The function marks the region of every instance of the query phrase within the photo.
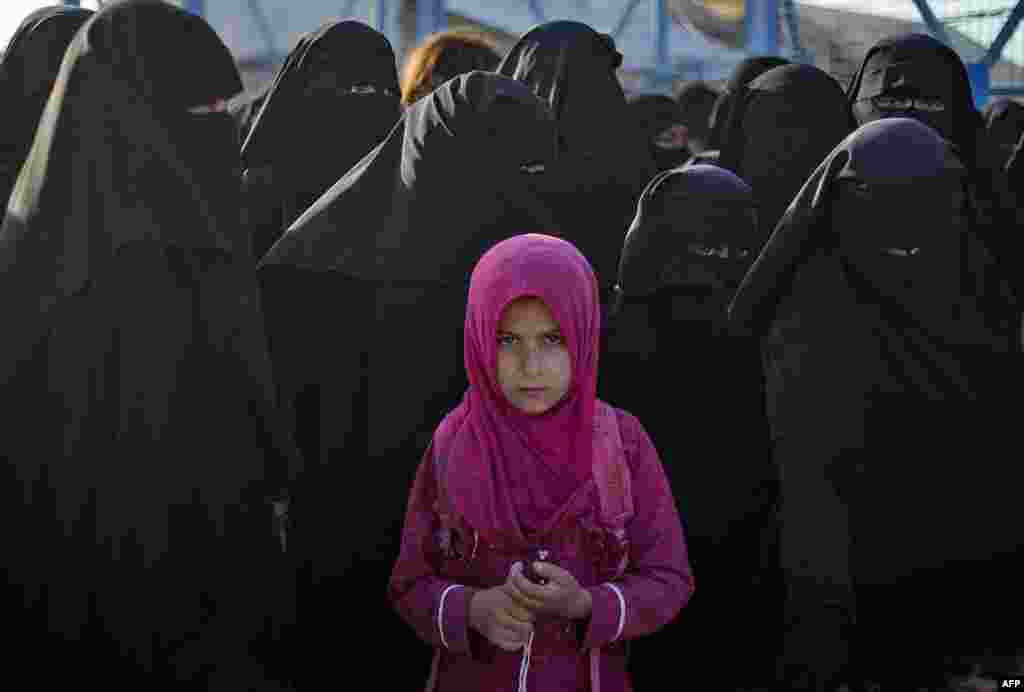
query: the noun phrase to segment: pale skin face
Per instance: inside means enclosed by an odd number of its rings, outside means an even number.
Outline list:
[[[550,410],[567,395],[571,382],[572,369],[571,358],[559,326],[545,303],[537,298],[525,297],[509,303],[498,326],[498,348],[497,379],[504,396],[516,408],[529,415],[540,415]]]

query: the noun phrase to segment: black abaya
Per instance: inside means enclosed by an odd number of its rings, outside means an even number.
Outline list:
[[[97,13],[72,41],[13,194],[0,235],[0,317],[7,326],[0,350],[3,408],[18,416],[1,443],[17,496],[4,503],[5,522],[24,526],[5,552],[8,579],[22,587],[36,627],[22,639],[13,664],[54,685],[67,673],[140,688],[206,689],[234,685],[263,690],[270,674],[256,657],[280,602],[270,576],[281,556],[272,522],[271,499],[280,496],[294,455],[272,407],[273,391],[252,262],[239,237],[237,132],[228,114],[209,109],[242,89],[232,57],[206,22],[160,1],[126,0]],[[61,661],[38,666],[40,653]],[[182,68],[198,78],[180,80]]]

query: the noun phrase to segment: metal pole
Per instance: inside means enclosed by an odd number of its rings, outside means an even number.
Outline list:
[[[980,110],[986,105],[990,97],[991,90],[990,79],[990,66],[985,62],[978,63],[967,63],[966,66],[970,82],[973,99],[976,108]]]
[[[205,15],[205,10],[206,0],[185,0],[184,5],[184,9],[201,17]]]
[[[1005,46],[1014,34],[1024,16],[1024,0],[1018,0],[1003,26],[985,55],[984,62],[990,66],[994,66],[999,60]]]
[[[651,20],[654,37],[654,83],[658,85],[671,81],[673,76],[672,63],[672,57],[669,52],[669,33],[672,28],[670,22],[668,0],[654,0],[651,4],[652,14]]]
[[[80,0],[64,0],[63,4],[69,6],[77,7],[80,6]]]
[[[747,48],[750,53],[756,55],[777,55],[779,51],[778,42],[778,0],[747,0],[746,7],[745,27],[747,34]]]
[[[528,4],[535,21],[539,24],[546,23],[546,18],[539,0],[528,0]]]
[[[630,0],[624,9],[610,34],[614,39],[618,39],[618,38],[628,22],[629,19],[640,0]]]
[[[943,24],[939,21],[928,3],[928,0],[913,0],[913,1],[930,33],[937,39],[946,45],[951,47],[951,42]]]

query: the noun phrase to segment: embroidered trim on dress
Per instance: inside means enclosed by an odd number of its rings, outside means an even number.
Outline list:
[[[625,622],[626,606],[624,596],[619,587],[611,583],[606,583],[603,585],[610,588],[617,595],[620,607],[620,615],[617,630],[615,635],[611,641],[614,642],[618,640],[621,636],[623,631]]]
[[[439,604],[437,619],[441,642],[446,649],[450,648],[446,640],[444,632],[443,622],[444,604],[449,592],[456,588],[459,588],[463,585],[453,584],[447,587],[442,593]]]

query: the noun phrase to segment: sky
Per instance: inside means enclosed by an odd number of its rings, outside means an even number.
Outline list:
[[[0,46],[5,46],[24,18],[34,10],[49,5],[61,4],[60,0],[52,0],[48,2],[40,2],[36,0],[0,0]],[[81,6],[90,9],[96,9],[96,0],[82,0]]]
[[[906,19],[919,20],[919,15],[912,0],[797,0],[798,4],[803,3],[832,8],[854,10]],[[5,46],[11,36],[24,17],[36,8],[55,3],[60,1],[40,2],[36,0],[0,0],[0,46]],[[932,0],[932,6],[940,16],[945,12],[954,12],[960,0]],[[95,9],[97,0],[82,0],[82,6]],[[607,0],[611,2],[624,2],[624,0]],[[524,0],[508,0],[514,2],[520,2]],[[289,0],[294,3],[303,0]],[[212,3],[219,0],[207,0]]]

